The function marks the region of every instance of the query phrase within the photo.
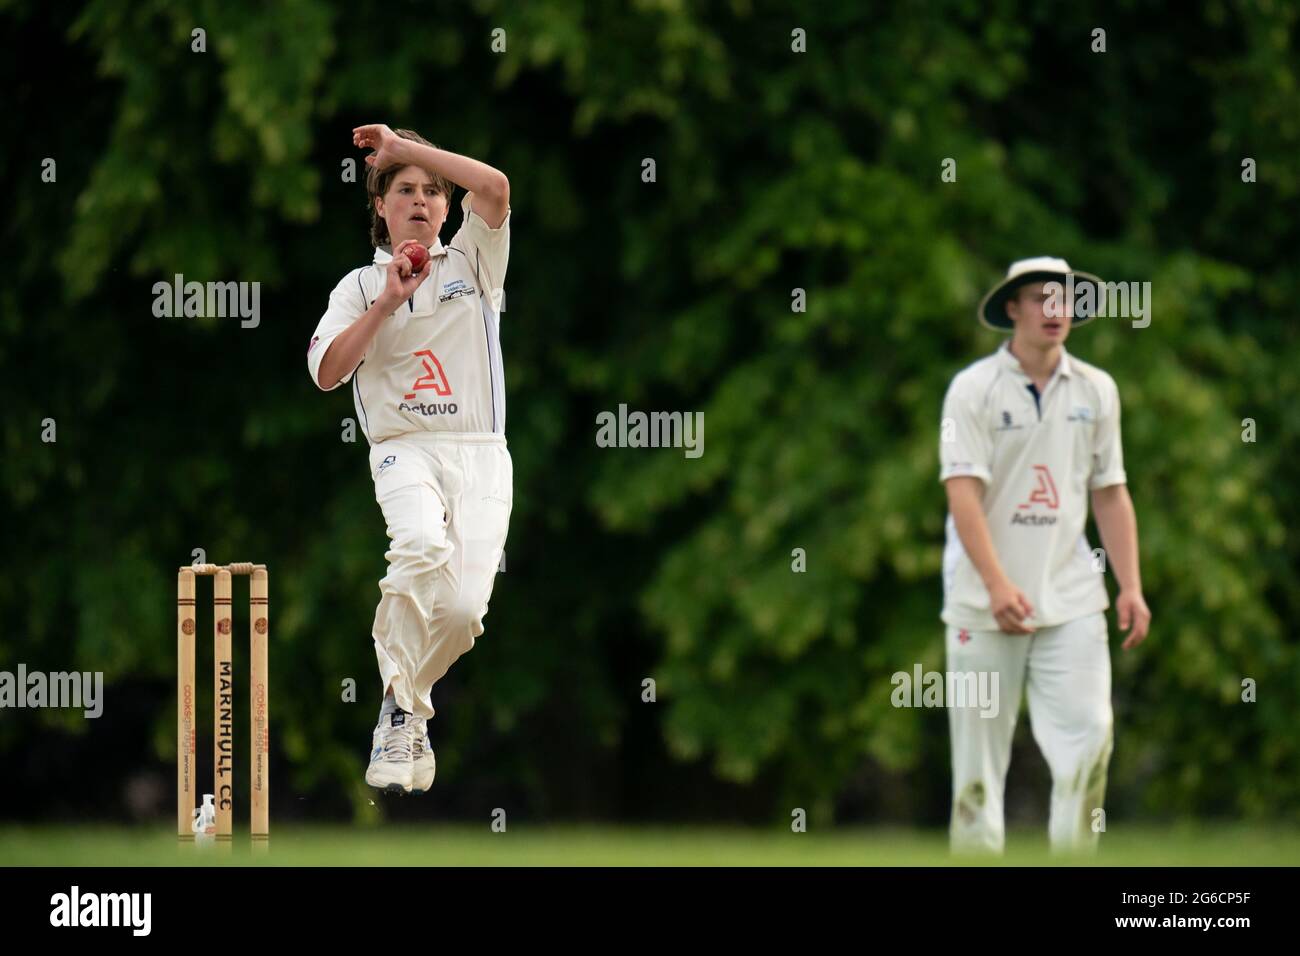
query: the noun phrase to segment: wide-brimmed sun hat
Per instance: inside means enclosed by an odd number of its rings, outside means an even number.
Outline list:
[[[1031,282],[1055,280],[1065,282],[1068,276],[1073,275],[1076,291],[1082,282],[1101,283],[1100,278],[1093,274],[1073,270],[1063,258],[1041,256],[1014,261],[1010,266],[1004,279],[985,295],[977,310],[977,318],[984,326],[1000,331],[1013,331],[1014,325],[1006,313],[1005,303],[1020,286]],[[1095,313],[1080,315],[1076,312],[1071,322],[1072,327],[1079,326],[1095,318]]]

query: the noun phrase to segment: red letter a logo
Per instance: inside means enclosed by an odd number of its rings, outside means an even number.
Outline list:
[[[1019,509],[1027,509],[1036,504],[1040,504],[1052,509],[1057,509],[1059,505],[1059,495],[1049,469],[1046,465],[1033,465],[1036,481],[1036,485],[1027,502],[1019,505]]]
[[[423,350],[412,354],[422,359],[425,374],[417,379],[412,387],[416,390],[427,389],[433,389],[438,396],[450,396],[452,392],[440,363],[436,356],[429,350]],[[415,392],[404,395],[407,400],[415,397]]]

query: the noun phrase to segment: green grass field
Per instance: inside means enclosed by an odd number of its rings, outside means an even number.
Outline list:
[[[848,829],[802,834],[756,830],[691,827],[669,828],[517,826],[502,834],[461,826],[273,826],[270,853],[255,860],[237,829],[234,849],[224,856],[209,848],[178,848],[171,832],[155,828],[0,825],[0,865],[135,866],[202,864],[332,866],[571,866],[897,866],[971,864],[949,856],[944,833],[909,830]],[[1300,864],[1300,829],[1228,826],[1124,829],[1105,834],[1099,854],[1087,859],[1050,857],[1044,835],[1037,831],[1010,832],[1005,856],[993,862],[999,865],[1206,866],[1275,866]]]

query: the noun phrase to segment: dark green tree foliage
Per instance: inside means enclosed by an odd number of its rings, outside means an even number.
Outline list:
[[[943,713],[892,708],[892,672],[942,666],[939,575],[944,503],[936,456],[939,404],[950,376],[1000,341],[974,324],[974,303],[1014,257],[1054,253],[1110,279],[1152,282],[1151,327],[1106,318],[1070,337],[1069,349],[1117,378],[1154,635],[1137,653],[1114,652],[1117,735],[1109,804],[1140,814],[1294,815],[1300,803],[1296,651],[1300,405],[1298,222],[1300,111],[1294,5],[1208,2],[1168,10],[1132,1],[1096,15],[1074,5],[944,3],[863,10],[860,3],[582,6],[559,0],[427,10],[301,0],[271,4],[87,3],[66,23],[36,3],[10,5],[7,19],[65,80],[51,84],[9,62],[7,275],[0,293],[6,575],[0,577],[0,662],[105,671],[110,691],[147,700],[152,740],[111,736],[114,762],[166,771],[174,750],[173,573],[200,546],[212,560],[262,559],[271,565],[277,794],[303,795],[302,813],[372,812],[359,776],[378,691],[369,632],[386,539],[366,470],[364,440],[342,442],[348,390],[320,394],[307,378],[302,352],[337,277],[369,260],[363,186],[341,179],[354,124],[386,121],[502,167],[513,181],[513,248],[503,329],[517,493],[505,575],[499,577],[486,633],[435,695],[443,809],[475,814],[503,793],[542,817],[654,814],[639,785],[654,776],[683,782],[673,812],[724,819],[742,791],[757,815],[781,819],[797,804],[828,820],[850,789],[903,790],[901,817],[946,799],[947,753]],[[618,407],[705,412],[704,454],[595,447],[595,415]],[[261,282],[262,322],[154,317],[152,285],[174,276]],[[0,753],[21,755],[33,725],[3,720]],[[109,729],[47,712],[72,735]],[[640,702],[643,678],[657,679],[658,704]],[[344,679],[358,680],[358,704],[339,702]],[[690,762],[743,789],[705,784]],[[45,157],[58,161],[57,184],[39,180]],[[1244,678],[1258,681],[1258,702],[1240,702]],[[57,443],[40,441],[43,419],[57,421]],[[792,52],[792,30],[806,30],[807,53]],[[945,158],[956,160],[957,182],[940,181]],[[1106,53],[1091,52],[1095,28],[1106,29]]]

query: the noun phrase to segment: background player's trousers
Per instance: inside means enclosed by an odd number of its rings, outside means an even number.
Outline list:
[[[380,583],[381,595],[372,630],[383,687],[392,687],[398,707],[423,718],[433,716],[430,689],[481,634],[495,575],[502,557],[512,505],[512,463],[503,436],[488,434],[450,434],[418,433],[374,444],[370,453],[371,472],[390,541],[387,573]]]
[[[1026,636],[948,627],[946,634],[947,669],[951,672],[997,672],[1000,701],[996,716],[983,716],[979,707],[949,707],[953,778],[953,798],[950,834],[952,849],[1001,852],[1004,845],[1004,789],[1013,737],[1023,691],[1027,692],[1032,733],[1051,771],[1052,783],[1048,833],[1053,850],[1095,848],[1099,833],[1094,827],[1095,811],[1102,808],[1113,735],[1110,661],[1105,613],[1096,613]]]

